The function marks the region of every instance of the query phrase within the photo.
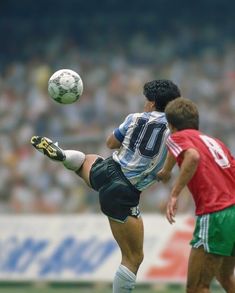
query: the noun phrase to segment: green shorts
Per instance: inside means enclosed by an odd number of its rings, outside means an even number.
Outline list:
[[[190,243],[194,248],[198,248],[203,245],[205,252],[226,256],[235,256],[235,205],[220,211],[200,216],[199,215],[197,219],[192,241]]]

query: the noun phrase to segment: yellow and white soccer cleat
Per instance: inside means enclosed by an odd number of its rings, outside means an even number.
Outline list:
[[[38,136],[33,136],[31,139],[31,143],[37,150],[41,152],[45,155],[49,157],[51,159],[57,161],[64,161],[66,158],[64,151],[59,147],[57,143],[53,143],[49,138]]]

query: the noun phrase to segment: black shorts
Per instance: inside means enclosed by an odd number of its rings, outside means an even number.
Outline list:
[[[118,221],[123,222],[130,216],[138,217],[140,214],[139,207],[140,191],[135,188],[124,175],[119,164],[117,163],[110,157],[104,160],[102,158],[98,158],[93,165],[90,172],[90,182],[93,189],[99,192],[99,199],[102,212],[109,217]]]

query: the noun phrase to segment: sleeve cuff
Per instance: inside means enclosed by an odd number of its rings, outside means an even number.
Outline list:
[[[124,138],[123,134],[122,134],[118,128],[116,129],[115,129],[113,133],[115,137],[118,141],[123,142]]]

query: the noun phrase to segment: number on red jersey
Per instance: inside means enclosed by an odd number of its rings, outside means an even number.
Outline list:
[[[200,137],[205,144],[208,148],[212,155],[216,163],[222,168],[228,168],[230,167],[230,163],[227,157],[222,148],[216,140],[212,138],[205,135],[200,135]]]

